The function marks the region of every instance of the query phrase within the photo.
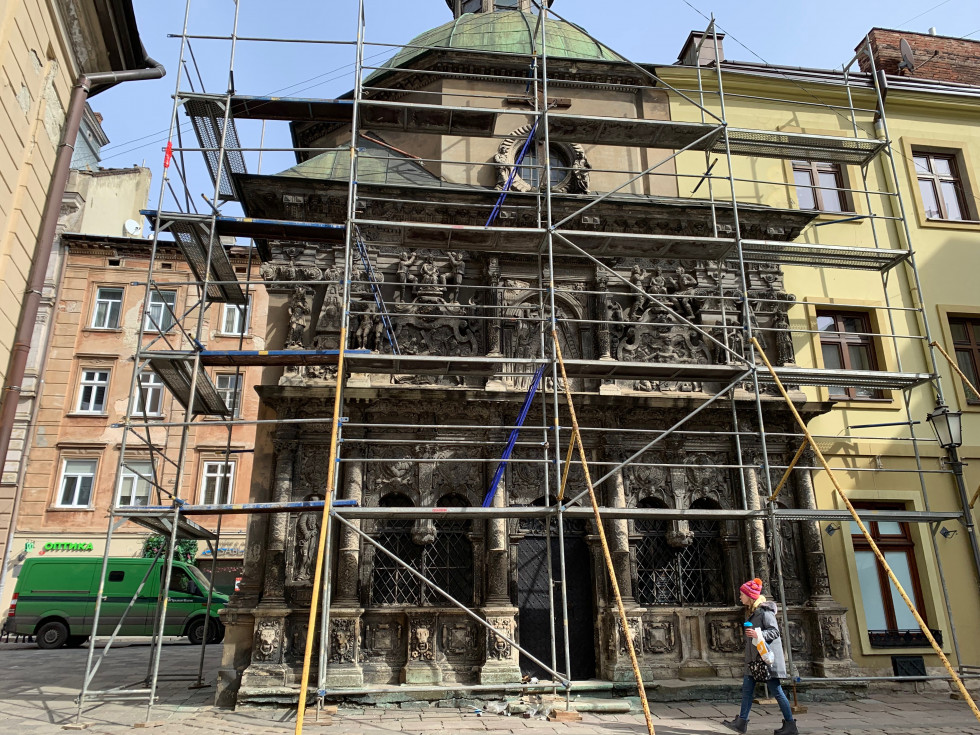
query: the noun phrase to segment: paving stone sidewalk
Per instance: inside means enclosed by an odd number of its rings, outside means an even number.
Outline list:
[[[644,735],[646,727],[638,706],[635,713],[614,715],[583,713],[581,723],[554,723],[543,720],[474,712],[473,708],[417,707],[411,709],[342,707],[327,727],[310,720],[305,732],[327,735],[432,735],[448,732],[469,735],[485,732],[507,735]],[[0,732],[21,735],[64,735],[63,725],[75,722],[76,698],[85,668],[86,650],[41,651],[37,648],[0,646]],[[919,693],[878,691],[861,700],[807,704],[809,711],[799,717],[800,731],[816,735],[845,734],[852,735],[980,735],[980,726],[964,701],[952,700],[947,692],[928,691]],[[161,669],[160,701],[149,717],[160,726],[138,732],[174,735],[268,735],[293,732],[295,712],[267,709],[232,711],[212,707],[214,688],[188,689],[192,681],[175,678],[197,674],[197,650],[184,643],[174,642],[164,647]],[[736,714],[738,688],[733,681],[731,703],[690,702],[651,703],[657,735],[682,735],[729,732],[719,722]],[[129,733],[146,718],[145,702],[93,702],[83,713],[84,732],[99,735]],[[144,639],[112,651],[99,673],[96,686],[135,684],[146,672],[150,649]],[[756,705],[749,727],[749,733],[770,733],[781,724],[777,707]],[[214,672],[218,659],[217,650],[207,654],[205,672]]]

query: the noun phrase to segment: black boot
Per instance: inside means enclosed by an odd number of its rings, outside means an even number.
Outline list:
[[[747,726],[747,720],[742,719],[741,716],[735,716],[737,717],[730,721],[723,721],[722,724],[728,728],[738,733],[746,734]]]
[[[783,720],[782,727],[774,731],[774,735],[800,735],[795,720]]]

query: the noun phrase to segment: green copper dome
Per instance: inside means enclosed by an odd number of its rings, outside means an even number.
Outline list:
[[[542,34],[547,38],[547,55],[554,57],[590,60],[621,61],[620,57],[594,41],[579,27],[563,21],[548,19],[544,30],[538,28],[538,15],[519,11],[488,13],[470,13],[418,36],[383,66],[387,68],[402,67],[429,48],[448,48],[517,54],[530,54],[541,45]],[[537,27],[537,43],[532,47],[532,38]]]

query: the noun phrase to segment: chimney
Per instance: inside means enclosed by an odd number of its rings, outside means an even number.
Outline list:
[[[700,31],[691,31],[678,57],[677,64],[688,66],[711,66],[715,61],[715,41],[713,37]],[[717,44],[719,61],[725,61],[723,46],[724,33],[717,33]],[[696,48],[700,42],[700,49]]]

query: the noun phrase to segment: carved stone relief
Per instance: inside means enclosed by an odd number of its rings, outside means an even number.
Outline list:
[[[510,181],[510,188],[516,191],[525,192],[534,190],[533,186],[522,178],[517,167],[517,161],[533,128],[530,124],[514,130],[510,137],[502,141],[493,159],[497,172],[497,190],[503,189]],[[591,166],[582,147],[576,144],[551,143],[552,153],[563,159],[567,168],[562,178],[552,185],[551,190],[555,193],[575,193],[588,194],[590,190],[590,176]],[[529,153],[536,157],[538,166],[543,166],[543,145],[539,145],[540,141],[533,140],[527,145],[524,163],[529,163]],[[543,169],[539,169],[534,173],[539,180],[545,175]]]
[[[410,619],[410,649],[409,656],[412,661],[430,662],[435,660],[436,629],[436,616],[420,616]]]
[[[488,628],[486,641],[487,649],[487,659],[499,661],[509,660],[513,654],[513,646]],[[487,617],[487,623],[496,629],[504,633],[513,640],[514,634],[514,622],[512,618],[500,617]]]
[[[641,629],[642,621],[638,618],[627,618],[629,630],[630,639],[637,654],[641,653]],[[622,624],[621,620],[617,619],[617,637],[619,652],[624,655],[628,655],[628,649],[627,640],[623,633]]]
[[[267,618],[257,621],[253,653],[253,660],[268,663],[280,663],[281,653],[283,630],[283,618]]]
[[[357,618],[333,618],[330,622],[331,635],[330,644],[330,662],[338,664],[353,664],[357,662],[358,622]]]
[[[708,624],[709,649],[722,653],[733,653],[744,650],[744,641],[743,626],[736,622],[724,620],[711,620]]]
[[[662,654],[673,652],[675,645],[675,636],[673,623],[669,621],[646,621],[643,625],[643,653]]]

